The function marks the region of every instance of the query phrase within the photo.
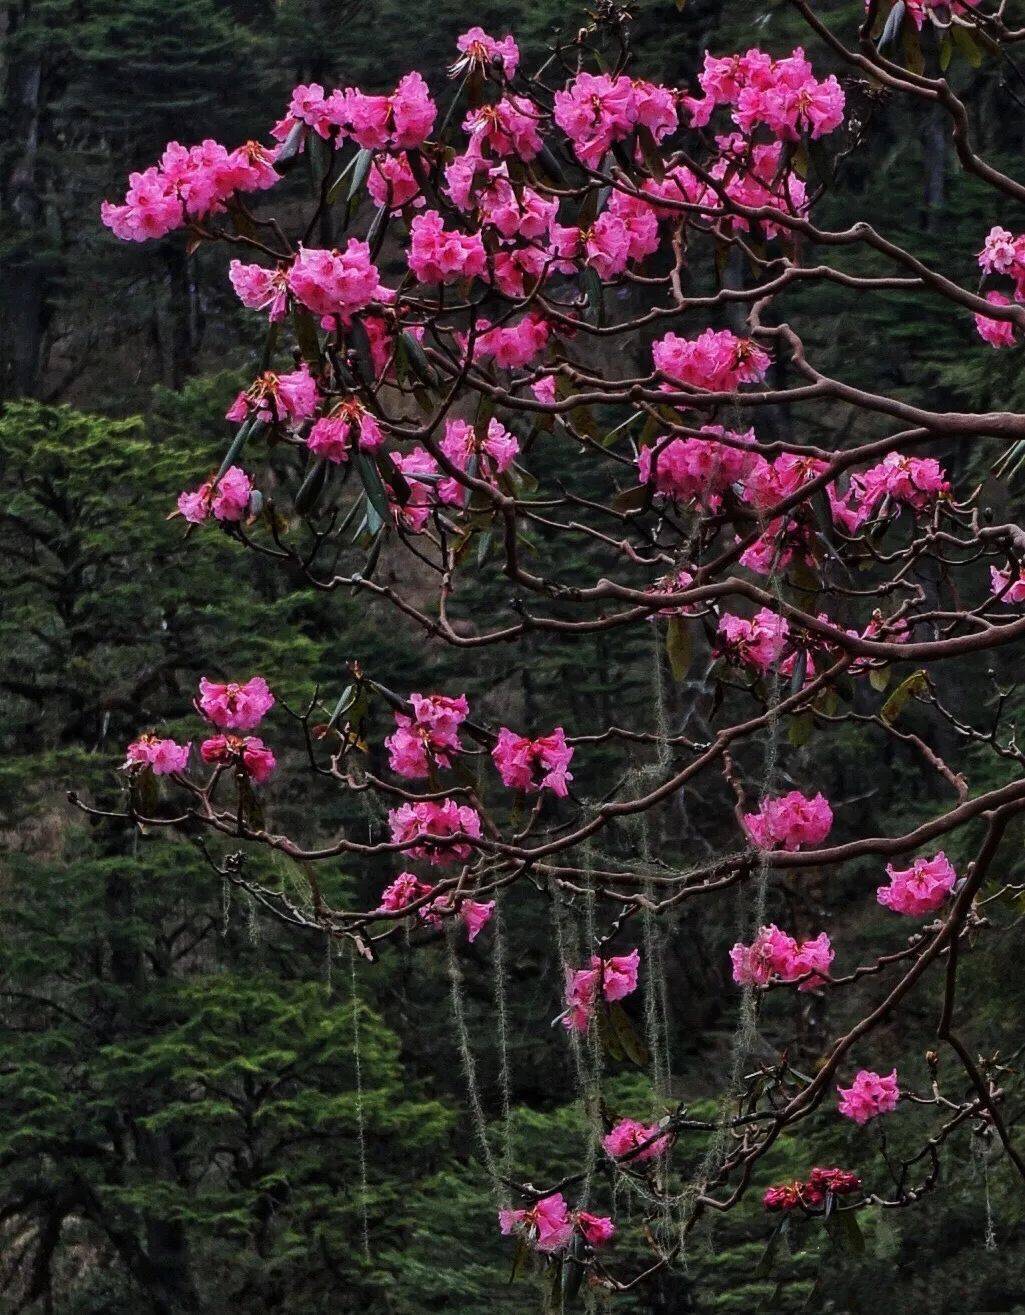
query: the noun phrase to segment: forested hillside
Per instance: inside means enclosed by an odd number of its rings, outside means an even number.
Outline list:
[[[546,1183],[571,1172],[589,1101],[571,1051],[547,1024],[561,1009],[563,937],[585,936],[586,910],[569,926],[514,888],[501,902],[501,972],[487,938],[457,946],[427,926],[396,932],[374,967],[307,928],[289,928],[217,871],[232,847],[124,824],[124,747],[144,728],[190,740],[198,677],[262,671],[275,687],[278,718],[348,684],[354,662],[393,690],[465,690],[476,716],[578,728],[697,719],[697,678],[677,680],[656,624],[626,640],[599,630],[558,648],[539,632],[469,659],[355,593],[310,590],[300,572],[167,516],[231,436],[224,410],[260,368],[265,339],[231,291],[222,247],[191,248],[180,233],[147,243],[115,242],[98,208],[172,141],[266,139],[269,106],[283,109],[297,82],[387,90],[411,67],[437,83],[468,25],[516,35],[526,64],[587,16],[553,0],[436,0],[12,0],[0,8],[3,132],[0,144],[0,1046],[0,1314],[57,1315],[248,1312],[521,1315],[540,1300],[499,1233],[479,1138],[482,1118],[507,1168]],[[950,1147],[938,1186],[915,1211],[865,1209],[856,1242],[795,1219],[788,1241],[764,1256],[774,1224],[755,1197],[691,1235],[681,1263],[609,1301],[623,1315],[774,1311],[1025,1312],[1025,1197],[989,1136],[967,1136]],[[805,46],[823,72],[838,70],[868,132],[842,162],[817,217],[837,228],[861,218],[967,287],[978,285],[977,250],[993,223],[1025,229],[1025,205],[996,214],[980,183],[958,171],[942,114],[848,77],[788,4],[723,0],[636,0],[631,43],[642,76],[693,87],[704,51]],[[791,298],[818,364],[853,384],[944,409],[1025,408],[1020,351],[992,352],[945,303],[922,299],[912,320],[898,295],[851,300],[813,282]],[[707,1119],[729,1062],[739,1012],[728,960],[740,895],[726,890],[718,906],[686,902],[643,934],[664,972],[668,1024],[661,1064],[673,1098]],[[804,779],[829,795],[846,831],[909,832],[936,804],[937,782],[891,739],[862,760],[796,734],[787,746]],[[1020,920],[995,917],[984,964],[963,953],[962,1004],[975,1050],[1020,1071],[1025,1000]],[[1025,179],[1025,75],[1015,62],[968,49],[949,75],[977,109],[978,149],[1009,175]],[[734,821],[728,802],[687,789],[650,826],[624,819],[602,841],[613,852],[691,864],[719,853]],[[796,1140],[782,1136],[766,1160],[774,1181],[802,1173],[812,1145],[819,1163],[849,1165],[868,1183],[911,1144],[897,1115],[882,1133],[822,1115]],[[855,950],[870,945],[888,915],[861,898],[876,872],[859,864],[821,871],[785,897],[788,922],[811,928],[826,914]],[[373,829],[378,814],[309,783],[304,754],[293,745],[263,797],[275,830]],[[948,696],[973,726],[1022,707],[1015,649],[979,658]],[[913,1089],[929,1093],[932,1061],[908,1047],[940,1008],[940,982],[880,1032],[881,1058],[906,1060]],[[807,994],[789,1048],[794,1067],[813,1072],[827,1033],[855,1016],[849,1002]],[[836,445],[853,438],[838,406],[757,417],[765,436]],[[653,1098],[645,1066],[623,1062],[606,1071],[600,1099],[615,1112],[646,1118]],[[392,872],[382,858],[332,864],[329,893],[371,908]],[[979,746],[919,722],[907,722],[981,791],[993,769]],[[620,751],[597,741],[575,769],[579,796],[599,799],[623,769]],[[929,450],[962,486],[982,482],[1000,448]],[[305,872],[284,854],[262,857],[262,880],[298,902]],[[485,618],[508,604],[506,583],[482,572],[464,609]],[[992,495],[1009,520],[1025,514],[1025,474],[1012,472]],[[644,1223],[626,1207],[616,1245],[621,1255],[644,1256]],[[276,200],[278,215],[300,214],[310,183],[297,168]],[[375,707],[369,769],[383,772],[390,707]],[[1018,831],[1002,852],[1001,880],[1025,882]],[[821,3],[829,22],[856,24],[862,5]],[[578,478],[573,455],[560,453],[551,477]],[[282,453],[271,450],[267,478],[285,485]],[[614,359],[599,345],[590,364],[599,375]],[[696,1139],[683,1158],[696,1173],[704,1148]],[[111,817],[84,816],[69,790]],[[650,767],[639,750],[628,767],[641,781]],[[318,245],[334,244],[327,214]]]

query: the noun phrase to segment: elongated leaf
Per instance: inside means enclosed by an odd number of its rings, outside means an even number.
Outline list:
[[[635,1031],[631,1022],[621,1004],[616,1002],[609,1005],[609,1015],[614,1033],[625,1055],[638,1067],[645,1067],[650,1061],[650,1055],[646,1046]]]
[[[916,695],[923,693],[928,687],[924,670],[917,670],[904,680],[890,695],[881,709],[880,716],[888,725],[892,725],[897,719],[910,699]]]
[[[678,682],[684,681],[690,670],[693,660],[693,641],[690,626],[685,618],[680,616],[674,616],[669,619],[667,628],[666,649],[673,677]]]
[[[390,518],[390,503],[382,480],[376,465],[363,453],[357,452],[354,457],[355,467],[366,492],[369,503],[377,514],[383,524]]]

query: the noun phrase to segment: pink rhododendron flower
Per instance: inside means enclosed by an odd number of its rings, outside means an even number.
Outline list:
[[[532,382],[530,386],[535,399],[547,405],[552,405],[557,401],[556,380],[553,375],[543,375]]]
[[[449,751],[460,751],[458,731],[469,710],[465,694],[454,698],[441,695],[422,695],[414,692],[410,697],[414,715],[395,712],[396,731],[385,740],[391,769],[404,777],[415,779],[428,776],[431,764],[447,767],[451,766]]]
[[[769,354],[751,339],[738,337],[729,330],[716,330],[709,328],[692,340],[682,338],[671,331],[652,345],[654,367],[672,380],[713,392],[733,392],[743,383],[757,382],[763,379],[770,363]]]
[[[1008,604],[1020,604],[1025,602],[1025,571],[1019,570],[1012,584],[1010,570],[990,566],[990,573],[991,589],[994,595],[1002,594],[1001,602]]]
[[[1018,279],[1025,264],[1025,237],[1014,237],[1010,231],[996,224],[986,238],[983,249],[978,253],[978,263],[985,273],[1008,275]]]
[[[495,901],[482,902],[465,899],[459,904],[459,914],[467,929],[469,942],[473,942],[484,927],[490,920],[493,914],[495,906]]]
[[[630,233],[623,220],[607,208],[596,220],[592,227],[581,233],[588,264],[602,280],[610,280],[625,270],[630,258]]]
[[[822,974],[828,972],[835,954],[825,931],[815,938],[800,943],[773,924],[761,927],[750,947],[738,942],[730,951],[733,979],[737,984],[765,986],[773,976],[784,982],[792,982],[811,974],[798,988],[803,991],[813,989],[823,982]]]
[[[240,765],[255,783],[263,784],[276,768],[276,758],[271,749],[258,737],[248,736],[243,738],[219,735],[203,742],[199,750],[204,761],[211,765],[226,766],[233,764]]]
[[[368,243],[350,237],[344,251],[301,247],[288,275],[288,284],[294,296],[307,308],[329,321],[325,327],[332,327],[332,316],[339,315],[346,319],[355,312],[363,309],[374,300],[380,281],[377,267],[372,263]]]
[[[977,331],[982,339],[995,349],[1013,346],[1015,342],[1015,325],[1009,321],[999,320],[987,315],[976,313],[974,319]],[[994,305],[1005,306],[1011,304],[1011,299],[997,291],[988,291],[985,300]]]
[[[602,998],[610,1002],[618,1001],[637,989],[640,957],[638,949],[634,949],[627,954],[604,959],[596,955],[592,956],[589,967],[585,969],[567,970],[566,991],[566,1009],[562,1017],[563,1025],[570,1030],[585,1031],[594,1015],[597,999]]]
[[[717,425],[706,425],[699,431],[708,437],[675,438],[667,442],[661,440],[653,447],[641,448],[637,460],[639,477],[642,483],[653,482],[657,493],[685,503],[694,500],[715,508],[722,492],[746,476],[757,457],[752,453],[717,440],[728,438],[734,443],[752,446],[756,443],[753,429],[740,435]]]
[[[883,1076],[867,1070],[860,1070],[855,1076],[850,1088],[836,1087],[840,1098],[838,1105],[839,1113],[861,1125],[880,1115],[891,1112],[895,1109],[900,1097],[895,1067],[889,1075]]]
[[[367,176],[367,189],[377,206],[387,205],[392,215],[399,212],[410,203],[420,208],[426,203],[420,191],[420,185],[416,179],[404,153],[394,154],[377,153]]]
[[[248,730],[254,728],[275,703],[275,699],[263,677],[255,676],[243,684],[233,683],[222,684],[213,682],[205,677],[201,678],[199,688],[198,709],[210,722],[219,727],[236,730]]]
[[[189,522],[195,524],[204,522],[212,514],[216,519],[227,522],[238,522],[246,516],[252,493],[252,483],[245,471],[238,467],[230,466],[215,485],[213,480],[207,481],[199,489],[180,493],[177,502],[178,511]]]
[[[718,59],[706,52],[703,70],[698,79],[704,99],[683,98],[693,126],[706,126],[718,104],[734,106],[734,121],[746,135],[762,124],[781,139],[796,140],[806,131],[814,139],[832,132],[844,120],[845,96],[834,75],[818,81],[801,47],[785,58],[776,61],[758,49]]]
[[[300,422],[313,414],[319,402],[319,395],[316,383],[310,374],[307,364],[303,362],[297,370],[286,374],[276,374],[270,370],[258,377],[250,387],[239,394],[225,417],[230,420],[243,421],[253,414],[264,423]]]
[[[359,452],[375,452],[380,447],[383,437],[376,419],[357,398],[353,397],[337,402],[329,414],[317,420],[311,429],[306,441],[308,448],[315,454],[335,463],[347,462],[354,440]]]
[[[149,734],[141,736],[127,747],[123,769],[129,769],[140,766],[148,766],[156,776],[184,772],[187,767],[191,744],[180,745],[172,739],[162,738]]]
[[[587,1243],[592,1247],[597,1248],[610,1241],[616,1230],[611,1218],[597,1216],[581,1209],[576,1216],[577,1227]]]
[[[550,331],[548,322],[541,316],[531,311],[516,324],[490,328],[486,322],[478,322],[478,328],[483,330],[476,340],[476,351],[480,356],[493,358],[496,365],[505,368],[521,367],[531,363],[544,349],[548,342]]]
[[[638,1164],[655,1159],[665,1154],[670,1148],[671,1138],[669,1134],[658,1136],[659,1125],[645,1125],[635,1120],[627,1118],[617,1122],[602,1140],[602,1146],[611,1157],[620,1158],[629,1155],[629,1163]],[[641,1145],[644,1149],[636,1150]]]
[[[578,159],[589,168],[596,169],[613,142],[627,138],[638,118],[637,94],[629,78],[581,72],[567,89],[555,93],[554,120],[571,141]]]
[[[942,906],[957,881],[957,874],[947,859],[942,850],[931,859],[916,858],[910,869],[898,870],[888,863],[886,869],[891,885],[877,888],[877,901],[895,912],[917,917],[934,912]]]
[[[230,262],[229,278],[233,288],[243,305],[250,309],[267,310],[270,322],[276,322],[284,319],[287,313],[288,284],[286,270],[279,268],[270,270],[255,264],[244,264],[237,259]]]
[[[757,846],[767,849],[780,847],[789,851],[797,850],[801,845],[819,845],[826,838],[832,826],[833,816],[829,803],[820,792],[810,798],[795,790],[779,798],[764,798],[757,813],[746,814],[743,819],[745,827]]]
[[[470,136],[470,154],[491,155],[501,158],[515,156],[524,161],[531,161],[542,149],[543,143],[539,130],[539,111],[529,99],[515,95],[506,95],[496,104],[488,104],[472,111],[465,117],[462,127]]]
[[[507,727],[500,727],[497,743],[492,750],[492,757],[504,784],[509,788],[524,791],[537,791],[548,788],[558,797],[566,797],[569,783],[573,778],[568,769],[574,753],[573,747],[567,745],[563,728],[558,726],[548,735],[533,740],[516,734]]]
[[[733,662],[765,672],[781,659],[789,634],[789,623],[767,608],[761,608],[751,620],[731,614],[722,615],[717,630],[716,651]]]
[[[455,230],[445,230],[441,216],[437,211],[429,210],[413,219],[410,226],[411,243],[408,255],[409,267],[420,282],[445,284],[481,275],[485,272],[486,257],[480,233],[465,234]]]
[[[644,200],[615,190],[609,200],[606,213],[621,222],[624,227],[627,241],[627,255],[630,260],[640,260],[658,250],[660,240],[658,216],[653,206]]]
[[[861,1188],[861,1180],[852,1172],[838,1168],[815,1168],[811,1171],[808,1181],[794,1180],[790,1183],[774,1185],[767,1190],[763,1197],[763,1204],[767,1209],[788,1211],[800,1206],[813,1209],[824,1205],[827,1195],[838,1196],[850,1195]]]
[[[408,849],[409,857],[426,861],[432,864],[441,864],[469,859],[473,851],[472,843],[451,841],[451,837],[462,834],[475,841],[482,835],[480,816],[471,806],[458,804],[453,798],[441,801],[423,800],[403,804],[388,814],[392,842],[398,844],[418,843]]]
[[[866,471],[852,475],[850,495],[854,498],[857,507],[856,524],[863,524],[887,497],[891,502],[906,505],[916,511],[926,510],[939,498],[950,494],[950,485],[939,462],[932,458],[906,457],[898,453],[889,453],[884,460]]]
[[[499,1212],[500,1229],[503,1235],[522,1233],[537,1250],[548,1253],[562,1249],[569,1243],[573,1234],[573,1224],[565,1199],[561,1193],[556,1193],[542,1199],[529,1209],[506,1209]]]
[[[446,421],[444,434],[439,445],[447,458],[462,472],[469,472],[471,460],[476,462],[475,477],[494,483],[498,475],[508,470],[519,452],[518,440],[496,418],[492,417],[485,437],[481,441],[473,425],[461,420]],[[438,486],[438,494],[442,501],[452,504],[460,504],[466,500],[469,491],[454,478],[442,480]]]
[[[140,241],[161,237],[192,220],[200,219],[212,212],[223,210],[225,202],[237,191],[265,190],[279,180],[280,176],[273,167],[275,153],[254,142],[248,142],[232,151],[208,138],[200,145],[186,148],[173,141],[166,147],[159,164],[129,175],[129,187],[123,205],[113,205],[105,201],[101,204],[101,221],[123,240]]]
[[[422,881],[412,873],[402,872],[383,890],[378,911],[398,912],[403,910],[420,898],[429,896],[435,887]]]
[[[473,26],[457,38],[457,47],[462,56],[449,68],[450,75],[454,77],[464,73],[473,65],[486,71],[492,63],[500,62],[506,79],[515,77],[519,62],[519,49],[514,39],[510,34],[499,40],[489,36],[480,26]]]
[[[367,149],[387,148],[405,150],[420,147],[430,134],[435,122],[437,111],[423,76],[414,71],[404,76],[391,96],[367,95],[357,89],[349,88],[343,93],[334,92],[335,116],[360,147]]]

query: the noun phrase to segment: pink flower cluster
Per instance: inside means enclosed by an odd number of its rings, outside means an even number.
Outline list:
[[[484,105],[470,112],[463,121],[462,129],[470,135],[469,154],[473,156],[514,157],[527,162],[535,158],[544,145],[539,130],[539,111],[527,97],[509,94],[496,103]]]
[[[459,728],[468,715],[469,709],[465,695],[454,697],[411,693],[412,716],[395,712],[396,730],[384,741],[389,753],[389,765],[393,771],[409,779],[427,778],[432,766],[451,767],[450,752],[460,752]]]
[[[346,324],[352,314],[365,308],[374,300],[379,288],[379,272],[371,259],[368,243],[350,237],[344,251],[300,247],[295,260],[288,272],[288,286],[298,301],[322,318],[323,327],[334,327],[334,317],[339,315]]]
[[[576,1031],[585,1031],[593,1017],[599,998],[614,1003],[637,989],[640,958],[639,951],[635,949],[626,954],[604,958],[593,954],[588,969],[567,970],[566,989],[566,1009],[561,1017],[564,1027]]]
[[[488,423],[486,435],[481,439],[473,425],[459,419],[446,421],[445,431],[440,443],[441,450],[451,463],[464,473],[470,472],[472,460],[476,462],[476,477],[494,483],[498,475],[509,469],[519,452],[519,441],[501,423],[495,416]],[[438,486],[438,494],[443,503],[456,504],[464,502],[467,490],[456,479],[443,479]]]
[[[240,737],[220,735],[205,740],[199,749],[204,761],[210,765],[222,767],[234,766],[237,770],[243,770],[256,784],[263,784],[275,770],[276,760],[274,753],[260,738],[252,736]]]
[[[463,74],[473,66],[486,71],[494,64],[500,65],[505,78],[510,79],[515,76],[519,63],[520,53],[516,42],[510,34],[500,39],[495,39],[478,26],[474,26],[458,37],[456,45],[462,56],[450,67],[450,75],[454,77]]]
[[[500,1231],[505,1236],[516,1234],[525,1237],[534,1248],[543,1253],[557,1252],[567,1247],[577,1232],[593,1249],[602,1246],[612,1238],[616,1229],[611,1219],[581,1210],[571,1213],[562,1193],[555,1193],[540,1200],[530,1209],[504,1209],[499,1212]]]
[[[570,140],[577,158],[588,168],[596,169],[614,142],[623,140],[639,127],[645,128],[656,142],[660,142],[678,127],[678,115],[675,93],[667,88],[641,81],[631,81],[628,77],[580,72],[569,87],[555,93],[554,121]]]
[[[319,403],[319,394],[316,383],[310,374],[308,365],[304,361],[296,371],[280,374],[268,371],[258,377],[249,388],[240,392],[226,414],[227,419],[238,422],[253,416],[266,424],[292,422],[297,423],[312,416]]]
[[[903,505],[916,512],[924,511],[934,505],[938,499],[949,495],[951,486],[941,465],[933,458],[908,457],[894,452],[887,455],[884,460],[866,471],[852,475],[846,496],[831,499],[834,518],[852,534],[861,528],[867,520],[881,509],[885,499],[898,506]]]
[[[263,677],[255,676],[245,683],[216,683],[203,676],[200,681],[197,708],[207,720],[218,727],[235,730],[248,730],[254,728],[274,705],[275,699]]]
[[[376,418],[355,396],[337,402],[328,414],[318,419],[311,428],[306,440],[307,447],[316,455],[336,464],[346,462],[353,447],[362,452],[376,452],[384,440]]]
[[[415,902],[423,900],[432,895],[437,887],[421,880],[412,873],[406,872],[399,874],[382,893],[378,912],[401,912]],[[471,944],[490,919],[494,911],[495,901],[482,902],[462,897],[458,902],[458,913],[467,929],[468,940]],[[419,910],[420,917],[431,926],[440,926],[444,916],[451,914],[453,910],[452,896],[441,894],[428,903],[422,904]]]
[[[403,76],[392,95],[367,95],[355,88],[336,89],[327,94],[321,84],[300,84],[294,89],[287,114],[272,130],[272,136],[283,142],[301,123],[325,139],[333,139],[337,147],[348,136],[364,149],[406,150],[421,146],[433,128],[437,111],[425,81],[417,71]]]
[[[557,797],[566,797],[569,783],[573,778],[568,769],[575,750],[567,744],[563,727],[557,727],[548,735],[533,740],[517,735],[505,726],[500,728],[497,742],[492,750],[492,757],[504,784],[511,789],[534,792],[549,788]]]
[[[797,850],[802,845],[819,845],[828,836],[833,820],[833,814],[829,803],[820,792],[810,798],[795,790],[777,798],[763,798],[758,812],[744,815],[744,825],[755,844],[764,849]]]
[[[815,139],[832,132],[844,121],[845,95],[834,75],[818,81],[802,49],[798,47],[788,57],[777,60],[757,48],[748,49],[747,53],[717,58],[706,52],[703,70],[698,79],[703,95],[701,99],[686,97],[683,102],[690,114],[692,127],[706,126],[717,106],[733,106],[733,121],[746,135],[762,124],[778,138],[795,141],[806,133]]]
[[[770,362],[769,354],[751,339],[739,337],[729,330],[716,330],[708,328],[695,339],[684,339],[671,331],[652,345],[652,353],[655,369],[671,381],[713,392],[734,392],[741,384],[758,382],[764,378]]]
[[[860,1070],[855,1076],[851,1086],[847,1089],[837,1086],[839,1096],[838,1109],[840,1114],[863,1126],[873,1118],[894,1111],[900,1098],[895,1067],[889,1075],[884,1076],[868,1070]]]
[[[481,819],[476,810],[468,805],[458,804],[454,799],[448,798],[442,801],[422,800],[404,803],[389,813],[390,838],[394,844],[410,846],[407,852],[411,858],[422,860],[434,865],[467,860],[473,851],[472,842],[481,838]],[[454,840],[459,835],[465,836],[468,840]]]
[[[750,947],[738,942],[730,951],[733,979],[737,984],[763,986],[774,978],[788,983],[807,977],[799,986],[800,991],[812,990],[823,983],[823,974],[828,974],[834,955],[828,934],[823,932],[813,939],[798,943],[793,937],[772,924],[761,927]]]
[[[491,328],[487,321],[477,321],[479,335],[476,340],[476,352],[480,357],[493,359],[496,365],[503,368],[517,368],[531,363],[546,347],[551,332],[547,319],[532,310],[515,324]]]
[[[986,300],[996,306],[1010,306],[1012,302],[1025,303],[1025,233],[1017,236],[997,224],[990,231],[978,256],[978,262],[985,275],[1005,277],[1012,282],[1012,297],[996,289],[986,292]],[[1012,346],[1016,340],[1016,328],[1013,323],[982,314],[975,314],[974,318],[978,334],[994,348]]]
[[[480,232],[468,233],[445,229],[442,217],[437,211],[430,210],[413,218],[410,226],[411,242],[408,254],[409,268],[420,282],[432,284],[449,284],[463,279],[483,276],[486,268],[486,255]]]
[[[608,1155],[616,1159],[629,1158],[629,1163],[635,1165],[656,1159],[666,1154],[671,1146],[672,1138],[670,1134],[659,1135],[659,1125],[646,1125],[636,1120],[625,1118],[615,1124],[602,1140],[602,1145]]]
[[[794,1180],[790,1183],[775,1185],[767,1189],[763,1197],[763,1204],[766,1209],[788,1211],[799,1206],[811,1210],[822,1207],[829,1196],[845,1196],[857,1192],[861,1186],[861,1180],[852,1172],[838,1168],[825,1168],[817,1167],[812,1169],[808,1181]]]
[[[265,148],[255,142],[248,142],[232,151],[209,138],[199,145],[187,148],[174,141],[167,145],[158,164],[129,175],[129,187],[123,204],[117,205],[104,201],[101,206],[101,221],[122,240],[141,241],[161,237],[186,224],[223,210],[227,201],[235,192],[265,190],[281,178],[274,167],[276,151]]]
[[[160,738],[151,734],[144,734],[127,747],[123,769],[128,770],[134,768],[147,767],[156,775],[167,775],[186,771],[191,744],[180,745],[172,739]]]
[[[706,437],[674,438],[640,450],[637,460],[640,482],[653,483],[656,493],[684,503],[695,501],[712,509],[716,508],[724,490],[745,478],[758,458],[746,448],[755,446],[754,430],[741,434],[729,431],[718,425],[705,425],[699,432]]]
[[[721,617],[717,629],[716,653],[729,661],[764,673],[780,661],[786,646],[790,629],[787,621],[769,609],[761,608],[751,620],[727,613]]]
[[[178,512],[190,523],[199,524],[206,520],[212,513],[215,519],[226,522],[238,522],[244,518],[248,510],[252,493],[252,481],[243,469],[231,465],[217,481],[208,480],[198,490],[181,492],[177,501]]]
[[[1002,595],[1001,601],[1007,604],[1020,604],[1025,602],[1025,572],[1019,568],[1012,581],[1011,569],[1001,569],[994,567],[990,567],[990,574],[991,588],[994,595]]]
[[[891,884],[877,888],[877,901],[894,912],[916,917],[934,912],[943,905],[957,881],[957,874],[942,850],[931,859],[915,858],[911,868],[899,871],[889,864],[885,868]]]

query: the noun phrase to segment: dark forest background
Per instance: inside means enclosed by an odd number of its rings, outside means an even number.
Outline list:
[[[230,294],[222,249],[188,254],[180,237],[136,246],[115,241],[97,219],[101,197],[119,198],[127,171],[150,164],[168,140],[264,138],[298,80],[386,89],[410,66],[442,86],[456,36],[472,23],[517,35],[528,59],[581,16],[559,0],[365,0],[21,0],[0,5],[0,570],[0,1312],[125,1315],[154,1311],[518,1315],[536,1306],[529,1284],[513,1284],[466,1107],[443,945],[395,946],[354,985],[349,958],[280,928],[225,891],[194,846],[85,821],[64,802],[68,786],[116,803],[122,747],[142,727],[191,734],[190,698],[199,674],[263,672],[287,700],[342,688],[346,661],[356,658],[394,689],[464,690],[493,715],[554,709],[568,727],[651,722],[652,654],[647,645],[580,644],[568,653],[533,641],[474,671],[380,613],[339,596],[317,597],[213,532],[188,539],[165,517],[175,494],[214,464],[228,434],[223,410],[258,358],[260,326]],[[624,1315],[773,1310],[1025,1312],[1022,1196],[983,1138],[957,1145],[938,1189],[912,1212],[864,1212],[865,1253],[841,1256],[809,1228],[770,1280],[757,1267],[770,1228],[756,1198],[692,1242],[685,1266],[617,1303]],[[909,305],[895,295],[837,304],[827,288],[794,298],[806,338],[826,370],[940,407],[1025,407],[1020,352],[990,353],[944,302]],[[850,159],[823,213],[832,223],[863,217],[970,285],[975,252],[994,221],[1021,232],[1025,217],[959,177],[939,118],[914,106],[880,99],[870,145]],[[535,894],[506,903],[514,1162],[526,1177],[552,1180],[568,1165],[581,1130],[573,1065],[547,1025],[558,1009],[559,963],[544,902]],[[700,1110],[720,1084],[734,1024],[735,993],[725,968],[737,909],[688,911],[664,932],[675,1092]],[[644,75],[681,85],[691,80],[706,45],[719,53],[758,42],[782,53],[805,35],[785,5],[637,0],[634,45]],[[887,745],[866,761],[813,743],[794,747],[803,776],[843,803],[845,826],[902,829],[935,806],[934,785]],[[966,964],[966,1009],[977,1050],[1014,1052],[1025,1000],[1018,924],[993,935],[985,962]],[[982,148],[1009,173],[1023,176],[1023,82],[1004,64],[963,59],[953,74],[977,111]],[[886,919],[865,896],[877,873],[827,873],[793,898],[792,918],[827,925],[854,950],[874,944]],[[824,1115],[803,1147],[781,1143],[769,1167],[781,1178],[804,1170],[808,1154],[855,1169],[870,1186],[884,1168],[880,1138]],[[460,954],[465,1009],[489,1117],[500,1113],[488,936]],[[730,823],[719,805],[691,796],[678,801],[658,840],[670,858],[711,852]],[[879,1069],[897,1061],[922,1090],[933,1003],[926,991],[880,1039]],[[274,826],[310,829],[308,787],[296,762],[269,795]],[[794,1048],[810,1060],[843,1011],[809,999]],[[605,1098],[623,1112],[644,1114],[644,1079],[611,1072]],[[353,868],[331,874],[338,890],[372,903],[387,873]],[[953,692],[963,713],[983,723],[990,689],[984,677]],[[984,457],[939,452],[957,481],[981,475]],[[588,757],[585,780],[619,769],[599,751]],[[318,804],[324,835],[343,818],[330,797]],[[303,183],[292,179],[273,205],[299,206]],[[620,1249],[628,1258],[640,1235],[627,1214]],[[859,4],[821,6],[852,24]],[[480,583],[477,604],[485,615],[497,585]],[[357,1098],[353,1027],[358,1028],[362,1099]],[[820,443],[844,417],[822,414]],[[992,769],[972,760],[973,786]]]

